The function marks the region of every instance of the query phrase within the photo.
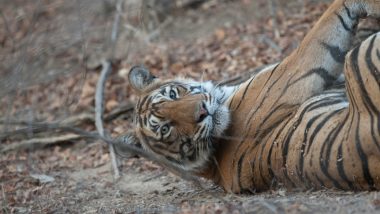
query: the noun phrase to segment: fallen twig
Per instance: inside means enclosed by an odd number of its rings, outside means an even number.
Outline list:
[[[109,113],[104,116],[104,121],[109,122],[117,118],[121,115],[125,114],[134,110],[135,103],[127,103],[125,104],[120,106],[116,108]]]
[[[64,125],[77,125],[81,124],[86,121],[93,122],[94,120],[93,114],[89,113],[80,113],[82,114],[74,115],[66,118],[58,122],[61,124]],[[9,123],[19,123],[17,124],[28,126],[28,123],[29,125],[31,121],[27,121],[19,120],[18,121],[6,119],[0,119],[0,124],[5,125],[6,125]],[[57,123],[58,121],[54,122]]]
[[[2,199],[2,206],[0,206],[4,208],[0,209],[0,211],[3,211],[5,213],[9,213],[8,202],[4,187],[3,183],[1,183],[0,187],[1,185]]]
[[[282,49],[282,48],[275,43],[271,38],[265,35],[261,35],[260,37],[260,41],[261,40],[268,45],[273,49],[277,51],[280,55],[281,54],[283,50]]]
[[[104,102],[104,87],[108,76],[111,71],[112,66],[110,61],[102,61],[102,70],[98,81],[96,86],[95,97],[95,125],[100,136],[105,137],[107,136],[104,130],[103,124]],[[116,12],[111,34],[111,51],[109,57],[113,59],[115,51],[116,44],[118,36],[118,32],[120,19],[121,10],[123,2],[122,0],[118,0],[116,4]],[[109,151],[111,160],[111,164],[113,169],[115,179],[120,179],[120,172],[118,166],[118,161],[116,157],[113,145],[109,143]]]
[[[18,129],[17,130],[0,133],[0,140],[8,139],[10,138],[14,139],[19,138],[21,139],[30,138],[31,133],[32,135],[44,132],[49,131],[43,128],[28,126],[32,122],[28,121],[17,121],[2,119],[0,119],[0,124],[6,125],[14,123],[16,123],[27,127]],[[59,123],[63,125],[72,126],[77,126],[84,123],[85,122],[93,122],[94,120],[93,114],[87,113],[83,113],[81,114],[72,116],[65,119],[59,122]]]
[[[34,149],[51,145],[62,142],[65,142],[75,140],[82,138],[82,136],[75,134],[66,134],[66,135],[50,137],[46,138],[35,138],[17,143],[10,144],[5,146],[1,147],[0,152],[3,153],[16,150]]]
[[[96,86],[95,99],[95,124],[100,136],[105,137],[106,135],[103,125],[103,114],[104,110],[103,106],[104,102],[104,88],[107,77],[111,70],[111,63],[107,61],[103,61],[102,64],[103,69],[102,70],[98,81]],[[109,147],[110,156],[114,174],[115,179],[118,179],[120,177],[120,173],[118,167],[118,163],[115,154],[114,148],[112,144],[110,144]]]
[[[163,172],[160,172],[155,175],[152,176],[144,179],[143,178],[142,182],[147,182],[151,180],[155,179],[164,175],[165,174],[164,170]]]
[[[31,134],[36,134],[50,131],[42,128],[28,127],[31,121],[18,120],[0,119],[0,125],[7,125],[10,123],[17,123],[23,126],[28,126],[26,127],[11,131],[3,132],[5,133],[0,133],[0,141],[6,139],[21,139],[29,138]],[[52,122],[55,123],[59,123],[63,125],[74,126],[79,126],[84,123],[88,122],[90,123],[95,121],[94,119],[95,117],[93,113],[83,113],[71,116],[63,120]],[[116,108],[109,113],[104,116],[103,120],[106,122],[110,122],[114,120],[120,116],[129,112],[132,112],[134,108],[134,103],[126,103]]]
[[[141,30],[133,26],[128,24],[124,24],[124,26],[126,29],[131,31],[136,34],[136,37],[140,39],[149,45],[152,41],[153,40],[159,36],[162,30],[163,29],[165,28],[173,22],[173,18],[169,17],[154,30],[153,31],[148,33]]]
[[[280,35],[277,22],[277,8],[275,0],[271,0],[269,1],[270,9],[270,13],[272,17],[273,24],[272,24],[274,36],[277,39],[281,38],[280,37]]]

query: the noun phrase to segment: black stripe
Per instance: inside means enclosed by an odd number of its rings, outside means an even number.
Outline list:
[[[291,109],[297,105],[292,105],[283,103],[279,105],[267,114],[267,115],[260,123],[258,130],[262,130],[261,126],[265,124],[267,124],[267,120],[272,117],[272,116],[276,114],[274,113],[282,109]],[[292,111],[288,111],[290,112],[283,117],[283,118],[287,118],[291,113],[292,115]],[[267,132],[272,130],[270,129],[272,128],[277,127],[272,125],[270,128],[266,128],[270,130],[265,131]],[[261,136],[265,136],[266,135],[262,135],[261,133]],[[281,122],[282,122],[282,120],[278,120]],[[274,122],[277,123],[279,122]],[[260,134],[258,135],[260,136]],[[260,137],[258,138],[260,139]]]
[[[374,119],[375,116],[372,113],[368,108],[369,107],[365,106],[367,110],[370,115],[370,119],[371,129],[370,128],[372,140],[375,145],[376,146],[378,150],[380,150],[380,146],[378,140],[377,142],[376,136],[379,136],[375,134],[374,125],[375,124]],[[380,121],[378,118],[378,129],[379,127],[379,121]]]
[[[167,150],[167,148],[161,144],[159,143],[154,143],[153,146],[154,148],[162,150]]]
[[[235,102],[233,102],[236,97],[237,93],[236,91],[233,93],[233,96],[231,100],[230,101],[228,108],[228,110],[232,110],[232,104]],[[239,88],[238,87],[237,91],[240,89],[240,86],[238,86]]]
[[[184,90],[188,91],[188,88],[184,85],[181,83],[180,84],[176,84],[176,85],[170,87],[178,87],[183,89]],[[201,87],[200,85],[199,87]],[[177,89],[178,91],[178,88]]]
[[[180,164],[181,164],[181,162],[177,160],[172,157],[168,156],[164,156],[167,160],[173,163]]]
[[[303,180],[304,162],[305,154],[304,156],[305,150],[305,148],[308,143],[307,138],[308,132],[310,128],[314,123],[316,120],[320,118],[322,114],[317,114],[319,115],[316,115],[307,122],[306,128],[304,132],[304,136],[302,142],[300,150],[301,152],[299,156],[299,169],[297,173],[300,179]]]
[[[260,110],[262,105],[264,101],[264,98],[260,103],[258,107],[256,108],[254,112],[250,113],[250,115],[247,123],[244,124],[245,127],[248,127],[248,129],[243,137],[239,142],[237,147],[235,150],[234,156],[236,156],[237,152],[239,152],[240,148],[243,144],[248,135],[251,133],[251,121],[257,111]],[[263,88],[266,86],[272,77],[273,74],[276,70],[279,65],[277,65],[271,72],[270,76],[267,79],[265,83]],[[278,79],[274,81],[274,82],[267,90],[267,92],[271,89],[278,80],[281,79],[281,78],[284,73],[285,72],[283,72]],[[234,158],[232,165],[235,165],[235,160]],[[262,92],[260,91],[259,93],[261,94]]]
[[[269,185],[269,184],[266,180],[263,175],[263,166],[262,166],[264,162],[262,159],[263,153],[265,146],[266,145],[261,145],[261,149],[258,159],[259,165],[258,163],[259,167],[258,165],[259,169],[260,177],[263,182],[265,187],[268,187]]]
[[[176,142],[177,141],[167,141],[164,143],[168,146],[171,146],[172,144]]]
[[[365,104],[369,104],[371,107],[375,107],[374,106],[370,98],[367,93],[363,93],[366,91],[364,87],[364,83],[360,74],[360,71],[358,63],[359,57],[359,47],[355,48],[351,55],[352,65],[354,71],[352,72],[356,77],[356,79],[361,90],[360,90],[362,97],[363,100]],[[356,148],[359,156],[361,160],[361,162],[363,173],[364,179],[368,182],[366,183],[370,186],[370,190],[374,188],[374,182],[369,171],[368,160],[366,154],[365,154],[361,145],[360,138],[359,128],[356,129],[356,134],[355,138],[356,142]],[[357,123],[358,127],[359,127],[360,123],[360,116],[359,111],[356,111],[358,119],[357,118]]]
[[[244,139],[251,133],[251,122],[255,115],[257,111],[261,110],[261,108],[264,103],[266,99],[262,98],[260,103],[252,113],[250,113],[250,115],[248,119],[248,124],[247,122],[246,127],[248,127],[248,130],[245,135],[242,141],[239,142],[238,150],[244,141]],[[269,92],[275,84],[280,80],[282,76],[285,72],[283,72],[278,79],[275,80],[267,89],[265,93],[266,94],[268,94],[268,90]],[[272,70],[271,76],[267,78],[263,88],[267,85],[271,78],[275,70],[277,69],[278,65]],[[277,102],[282,96],[285,90],[284,89],[282,93],[276,101]],[[258,142],[255,138],[255,144],[256,146]],[[251,150],[255,148],[253,147],[251,147]],[[261,91],[258,93],[263,94]],[[286,85],[288,85],[287,83]],[[258,128],[260,128],[259,126]]]
[[[373,37],[370,42],[369,46],[366,52],[365,57],[366,63],[368,67],[370,72],[375,79],[378,84],[380,84],[380,73],[379,71],[373,62],[371,54],[373,50],[374,43],[377,36],[373,36]],[[378,113],[379,113],[378,109],[373,109]]]
[[[192,91],[196,89],[201,90],[201,86],[200,85],[198,86],[190,86],[189,90],[190,88],[190,91]],[[185,89],[187,88],[182,87]]]
[[[249,133],[250,133],[250,129],[251,121],[254,116],[258,110],[260,110],[265,100],[266,99],[262,99],[260,103],[253,113],[251,113],[250,118],[249,116],[247,127],[249,127],[249,129],[245,136],[246,138]],[[285,72],[283,72],[278,79],[275,80],[267,89],[266,94],[270,91],[273,86],[279,81],[284,73]],[[271,79],[274,73],[279,65],[277,65],[272,71],[270,76],[267,79],[265,83],[263,88],[261,89],[265,88],[265,87]],[[263,94],[260,90],[259,94]],[[239,146],[240,148],[240,145]]]
[[[139,109],[138,109],[140,113],[140,108],[144,105],[147,99],[151,97],[150,96],[147,96],[143,97],[143,98],[139,103]]]
[[[345,56],[347,53],[347,51],[342,50],[338,47],[340,46],[334,46],[329,44],[325,42],[321,42],[322,46],[328,50],[332,58],[337,62],[342,64],[343,62],[344,64]]]
[[[163,103],[167,102],[167,100],[163,99],[159,101],[152,104],[152,108],[157,108],[157,106]],[[151,101],[150,99],[149,101]]]
[[[335,13],[344,29],[349,32],[351,33],[355,33],[353,29],[346,23],[345,22],[343,18],[340,14],[336,13]]]
[[[337,109],[339,110],[336,110],[327,115],[315,128],[313,132],[310,137],[308,146],[306,154],[307,155],[309,154],[311,147],[314,141],[314,139],[317,135],[322,129],[325,124],[333,117],[339,112],[343,110],[341,109]],[[311,162],[311,159],[310,160]]]
[[[283,163],[283,167],[285,171],[284,174],[286,179],[288,179],[295,187],[295,185],[289,178],[287,173],[287,169],[286,165],[287,161],[289,147],[291,138],[303,119],[303,118],[308,111],[308,109],[318,104],[319,104],[320,99],[315,102],[309,103],[309,105],[304,107],[296,122],[294,123],[293,123],[292,127],[288,132],[286,135],[286,139],[283,144],[282,153]]]
[[[270,185],[266,178],[262,175],[264,174],[263,170],[263,166],[264,162],[262,156],[263,158],[263,156],[265,145],[261,145],[261,150],[258,158],[259,162],[259,169],[260,177],[263,182],[265,187],[269,187]],[[268,165],[267,168],[264,169],[268,169]],[[271,177],[270,180],[272,177],[271,175]]]
[[[197,133],[200,129],[201,128],[203,127],[199,126],[198,126],[195,131],[194,133]]]
[[[340,176],[348,185],[350,189],[355,190],[355,188],[353,184],[348,178],[345,172],[344,167],[344,162],[343,156],[342,147],[343,143],[341,143],[338,148],[337,159],[337,160],[342,159],[342,160],[341,161],[337,161],[337,166],[338,172]]]
[[[304,108],[300,114],[297,121],[293,123],[292,129],[288,130],[288,132],[286,135],[286,139],[283,145],[282,151],[283,163],[283,167],[286,167],[286,164],[287,160],[286,160],[288,152],[290,141],[293,134],[300,124],[300,123],[303,119],[304,115],[309,111],[307,110],[315,105],[318,105],[320,100],[317,100],[317,101],[310,103],[309,104],[309,105],[304,107]]]
[[[351,13],[351,12],[348,7],[347,7],[345,3],[344,4],[344,8],[349,18],[353,21],[357,21],[357,17]]]
[[[244,152],[240,157],[238,161],[237,169],[238,183],[240,190],[243,190],[244,189],[241,182],[241,178],[242,164],[246,154],[246,152]],[[252,168],[254,168],[253,166],[252,164]]]
[[[350,123],[347,130],[348,130],[348,132],[350,131],[353,125],[355,114],[355,109],[358,109],[355,99],[353,99],[352,89],[350,85],[350,83],[348,80],[346,83],[347,93],[350,99],[350,102],[349,115],[351,115],[350,119]]]
[[[330,89],[326,91],[322,91],[318,94],[314,95],[314,97],[322,95],[324,95],[328,98],[327,99],[342,99],[346,101],[346,93],[345,89]],[[323,98],[325,99],[327,98]]]
[[[162,116],[157,114],[160,112],[154,111],[150,111],[150,114],[161,120],[165,120],[166,119]]]
[[[286,127],[291,120],[291,118],[287,118],[289,119],[287,121],[283,123],[283,125],[279,130],[275,137],[273,142],[271,143],[267,159],[268,167],[270,178],[273,178],[274,176],[274,174],[272,168],[271,155],[272,157],[273,146],[274,146],[276,141],[282,132],[284,128],[285,127]]]
[[[324,81],[324,88],[328,88],[329,87],[333,84],[336,79],[337,78],[329,74],[329,72],[325,69],[321,67],[319,68],[315,68],[310,70],[305,74],[300,77],[291,83],[291,85],[295,84],[300,81],[301,81],[306,78],[314,74],[316,74],[321,77]]]
[[[256,145],[257,145],[262,141],[260,140],[280,124],[285,119],[290,116],[295,112],[289,110],[287,114],[280,118],[279,117],[274,121],[273,121],[271,126],[269,127],[264,128],[260,127],[262,126],[267,123],[266,122],[275,112],[276,111],[287,106],[287,107],[291,108],[299,105],[295,105],[281,104],[276,107],[271,112],[267,113],[267,115],[257,127],[258,132],[255,133],[254,142],[254,146],[250,150],[254,149]],[[278,97],[273,103],[273,105],[269,108],[266,109],[273,109],[273,107],[283,96],[286,92],[289,86],[290,79],[289,79],[286,84],[285,88],[282,91],[282,92]],[[264,98],[256,110],[251,116],[249,119],[249,128],[254,115],[256,113],[258,109],[260,109],[265,100]],[[273,86],[277,81],[281,79],[281,78],[277,79],[267,91],[268,94],[268,92]],[[250,128],[245,137],[250,133],[252,133],[251,132]]]
[[[372,111],[371,113],[370,109],[375,112],[375,115],[379,115],[380,113],[376,106],[373,103],[371,98],[366,91],[364,82],[363,81],[358,63],[359,57],[359,47],[358,47],[354,49],[354,50],[351,54],[351,55],[353,74],[356,78],[356,80],[360,89],[360,94],[364,104],[365,109],[366,108],[370,115],[371,123],[372,124],[374,123],[373,118]],[[371,41],[369,48],[366,53],[366,57],[370,58],[371,57],[370,53],[372,52],[375,36]],[[377,147],[379,147],[379,144],[375,138],[373,127],[374,126],[371,126],[371,130],[372,136]],[[372,64],[374,66],[372,61],[369,62],[370,59],[366,59],[366,63]],[[378,119],[378,132],[380,128],[380,122]],[[370,72],[373,74],[371,70]],[[353,99],[355,98],[357,97],[353,97]]]
[[[343,188],[336,179],[333,178],[328,171],[329,167],[330,157],[332,149],[331,149],[333,144],[335,143],[336,138],[340,132],[345,123],[344,122],[337,126],[331,130],[326,139],[321,149],[320,154],[319,161],[320,159],[320,166],[324,175],[333,182],[333,184],[336,188],[343,189]],[[326,153],[325,157],[323,157],[323,153],[324,154]],[[347,113],[346,118],[348,117]]]
[[[380,59],[380,53],[379,49],[376,49],[376,54],[379,61]],[[378,116],[377,120],[378,118],[378,133],[380,133],[380,119]],[[377,81],[377,83],[380,87],[380,81]],[[377,75],[380,75],[378,69],[376,70],[378,71]]]
[[[266,124],[267,120],[277,111],[282,108],[286,108],[287,106],[291,106],[290,108],[294,105],[288,105],[284,103],[280,105],[279,105],[275,108],[270,111],[266,117],[262,120],[261,124]]]
[[[323,188],[326,187],[326,186],[322,180],[317,176],[319,175],[314,175],[318,182],[319,182],[321,188],[322,186]]]
[[[319,101],[324,101],[319,104],[312,107],[308,110],[310,112],[316,109],[322,108],[325,107],[330,106],[344,102],[344,101],[338,99],[334,99],[337,97],[328,97],[321,100]]]
[[[253,81],[255,78],[252,78],[249,82],[244,91],[242,97],[241,97],[239,102],[237,106],[234,110],[237,110],[240,106],[245,97],[248,90],[249,88],[250,90],[250,86]]]
[[[355,135],[356,141],[356,148],[358,152],[361,162],[363,173],[364,178],[367,182],[367,183],[370,187],[371,190],[374,190],[374,182],[369,170],[368,161],[368,160],[367,156],[363,150],[360,139],[359,134],[359,128],[357,128],[356,131],[356,137]],[[360,115],[358,112],[358,126],[360,126]]]
[[[275,122],[270,126],[265,128],[266,129],[261,129],[261,127],[258,128],[259,131],[256,138],[255,139],[255,143],[261,142],[261,140],[271,132],[279,125],[282,123],[285,118],[287,118],[293,114],[294,113],[290,111],[290,112],[283,116],[282,120],[279,120]],[[262,130],[264,131],[261,131]]]
[[[203,131],[205,130],[206,126],[203,126],[200,131],[199,133],[202,134]]]

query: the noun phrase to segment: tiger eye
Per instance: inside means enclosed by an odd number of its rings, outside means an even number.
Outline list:
[[[176,97],[176,92],[175,94],[174,90],[170,90],[169,95],[170,98],[174,100],[178,97]]]
[[[186,153],[189,152],[190,149],[188,144],[186,144],[182,147],[183,151],[184,152]]]
[[[170,125],[165,125],[161,127],[161,134],[164,135],[168,133],[170,129],[169,126]]]

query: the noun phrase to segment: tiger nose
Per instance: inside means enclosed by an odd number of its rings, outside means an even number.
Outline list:
[[[197,123],[199,123],[203,121],[209,114],[209,113],[204,102],[202,102],[199,108]]]

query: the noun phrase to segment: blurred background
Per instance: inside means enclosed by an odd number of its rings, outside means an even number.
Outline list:
[[[258,67],[279,61],[295,49],[312,25],[332,1],[325,0],[118,0],[0,0],[0,213],[59,212],[134,212],[139,211],[195,212],[208,210],[221,212],[267,210],[267,206],[251,204],[252,200],[240,199],[225,195],[221,190],[210,185],[217,198],[213,197],[182,180],[152,162],[134,158],[121,161],[122,177],[118,181],[113,179],[107,145],[101,142],[85,139],[78,135],[59,130],[34,127],[39,123],[59,123],[96,133],[94,117],[94,101],[96,85],[104,61],[111,63],[111,72],[105,84],[104,105],[104,123],[106,132],[113,137],[121,135],[133,127],[132,120],[133,107],[136,97],[126,82],[126,74],[131,67],[138,64],[146,66],[157,76],[167,78],[180,76],[203,80],[221,81],[254,71]],[[299,195],[290,200],[283,192],[275,191],[263,197],[283,197],[280,205],[273,198],[266,202],[272,204],[268,210],[285,211],[289,208],[323,211],[332,211],[329,202],[318,202],[319,193],[308,193],[317,200],[291,208],[293,204],[301,203],[305,195]],[[348,197],[347,203],[358,203],[362,200],[373,200],[371,193],[360,200]],[[364,33],[373,32],[373,28],[363,27]],[[325,193],[324,198],[336,197]]]

